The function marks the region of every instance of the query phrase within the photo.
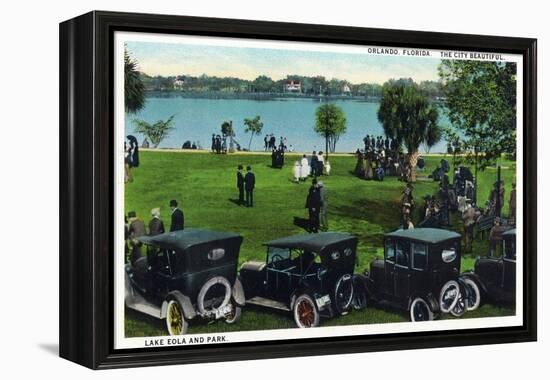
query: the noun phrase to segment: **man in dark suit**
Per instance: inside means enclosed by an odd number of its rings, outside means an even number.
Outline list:
[[[320,214],[321,202],[321,197],[320,190],[317,183],[317,179],[315,177],[312,181],[312,185],[309,190],[307,197],[305,206],[308,210],[309,216],[309,222],[310,232],[316,233],[319,232],[320,222],[319,218]]]
[[[246,206],[249,207],[253,207],[253,192],[255,185],[255,176],[252,172],[250,166],[247,166],[246,171],[247,169],[247,172],[244,178],[244,182],[246,194]]]
[[[244,205],[244,176],[242,172],[243,168],[243,166],[242,165],[238,165],[237,176],[237,186],[239,194],[239,205]]]
[[[311,172],[313,177],[316,177],[318,174],[318,157],[316,151],[313,151],[310,164],[311,168]]]
[[[182,211],[177,208],[177,204],[178,205],[176,200],[171,200],[169,205],[172,211],[171,220],[170,232],[171,232],[184,229],[184,215]]]

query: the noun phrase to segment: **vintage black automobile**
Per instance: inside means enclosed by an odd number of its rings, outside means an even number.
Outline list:
[[[461,259],[460,246],[461,235],[455,232],[442,229],[426,228],[416,228],[416,229],[398,230],[384,235],[384,259],[371,261],[370,271],[365,271],[363,279],[363,287],[356,287],[355,303],[359,306],[364,306],[371,302],[383,302],[395,307],[408,311],[411,321],[421,321],[432,320],[440,312],[453,314],[459,316],[467,309],[472,307],[466,297],[466,286],[460,275],[460,263]]]
[[[246,303],[286,311],[292,311],[297,327],[314,327],[319,325],[321,314],[327,317],[347,313],[352,306],[353,294],[353,275],[357,243],[357,238],[350,234],[331,232],[314,234],[300,234],[266,242],[267,250],[266,260],[261,262],[246,262],[241,266],[240,275],[246,298]]]
[[[480,290],[477,291],[480,298],[477,302],[487,302],[497,304],[515,304],[516,296],[516,229],[514,228],[502,233],[502,255],[498,257],[485,256],[477,259],[473,271],[464,273],[465,276],[479,286]]]
[[[184,230],[166,233],[154,236],[144,236],[137,239],[146,246],[147,255],[138,259],[132,264],[127,264],[125,268],[126,275],[125,282],[126,291],[125,302],[127,307],[160,319],[166,319],[167,329],[170,335],[178,335],[187,333],[188,321],[198,316],[211,319],[224,319],[228,323],[234,323],[239,320],[244,300],[243,289],[237,277],[238,256],[243,238],[238,234],[190,228]]]

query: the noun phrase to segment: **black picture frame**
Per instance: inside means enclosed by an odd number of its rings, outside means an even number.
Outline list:
[[[536,129],[537,111],[537,39],[393,30],[227,19],[93,11],[60,24],[60,312],[60,356],[93,369],[192,363],[392,350],[534,341],[537,336],[537,160]],[[113,36],[116,31],[135,31],[151,33],[180,34],[346,44],[464,50],[521,54],[523,58],[524,158],[523,250],[524,254],[523,325],[519,327],[491,328],[330,338],[165,348],[113,350],[113,265],[112,254],[114,222],[113,213],[114,154],[113,125],[114,92],[113,87]]]

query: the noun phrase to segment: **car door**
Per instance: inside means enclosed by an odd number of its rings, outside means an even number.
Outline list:
[[[385,248],[384,252],[385,256],[384,265],[384,271],[385,275],[384,280],[384,287],[382,292],[385,293],[391,297],[394,295],[395,283],[394,273],[395,271],[395,241],[392,239],[386,239],[385,244]]]
[[[411,277],[410,262],[410,242],[403,240],[397,240],[395,247],[396,248],[395,253],[394,288],[394,296],[398,302],[407,302],[410,294],[410,281]]]
[[[272,298],[279,300],[287,300],[291,281],[291,275],[292,271],[295,266],[291,259],[290,253],[290,249],[284,248],[269,247],[268,251],[266,277],[266,293]]]
[[[502,286],[505,290],[510,291],[515,291],[516,287],[516,254],[515,239],[505,239],[503,243],[504,244],[503,251],[503,261]]]

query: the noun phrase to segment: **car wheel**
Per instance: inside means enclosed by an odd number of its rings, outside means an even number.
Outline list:
[[[301,328],[317,327],[320,321],[320,317],[319,312],[312,297],[306,294],[301,294],[303,295],[298,296],[294,304],[293,312],[296,325]]]
[[[458,301],[460,293],[460,288],[458,282],[453,280],[446,282],[441,289],[439,300],[439,304],[441,312],[445,313],[449,313],[456,305]]]
[[[349,310],[351,306],[353,300],[354,288],[351,274],[345,274],[339,278],[335,286],[334,291],[334,300],[335,308],[338,314],[342,315],[346,314]]]
[[[434,314],[430,306],[426,300],[421,297],[416,297],[412,302],[410,308],[410,318],[412,322],[430,321],[434,319]]]
[[[208,315],[218,309],[224,308],[230,301],[231,295],[231,285],[225,277],[221,276],[215,276],[206,281],[200,290],[197,299],[197,307],[201,315]]]
[[[450,312],[454,317],[459,317],[463,316],[466,311],[466,300],[463,294],[463,292],[460,292],[458,299],[455,306]]]
[[[480,305],[481,301],[481,294],[480,289],[476,282],[469,278],[463,278],[464,283],[466,290],[465,298],[466,302],[466,307],[467,311],[473,311],[477,309]]]
[[[188,327],[188,322],[185,318],[183,313],[183,309],[179,302],[175,300],[170,300],[167,307],[166,322],[167,329],[170,335],[183,335],[187,333]]]
[[[240,318],[241,318],[242,308],[233,302],[231,304],[231,312],[226,316],[225,321],[225,322],[229,324],[233,324],[239,322]]]

